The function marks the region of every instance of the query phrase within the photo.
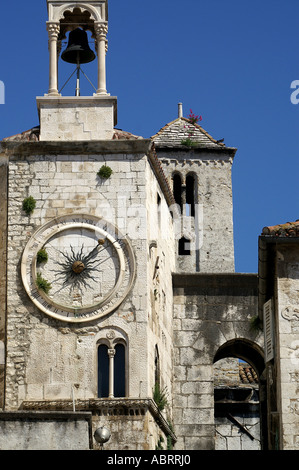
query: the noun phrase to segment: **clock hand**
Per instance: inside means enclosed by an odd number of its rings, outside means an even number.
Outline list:
[[[83,263],[86,262],[90,261],[93,257],[97,256],[100,250],[100,247],[104,245],[105,241],[106,240],[100,239],[99,238],[97,246],[92,249],[92,251],[83,258]]]

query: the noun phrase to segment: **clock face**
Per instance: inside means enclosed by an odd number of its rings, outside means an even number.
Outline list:
[[[132,287],[135,271],[135,266],[133,252],[128,242],[117,229],[102,219],[85,215],[63,216],[41,227],[28,242],[23,253],[21,272],[24,286],[29,296],[36,306],[47,314],[57,319],[69,322],[84,322],[99,318],[115,310],[122,302],[128,294]]]

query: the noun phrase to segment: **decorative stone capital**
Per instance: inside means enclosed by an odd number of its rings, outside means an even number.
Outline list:
[[[108,355],[110,358],[114,357],[116,352],[115,349],[108,349]]]
[[[106,38],[108,31],[108,24],[106,23],[95,23],[94,29],[95,29],[96,40],[106,40]]]
[[[57,40],[60,30],[60,25],[59,23],[47,22],[47,29],[49,37],[49,40]]]

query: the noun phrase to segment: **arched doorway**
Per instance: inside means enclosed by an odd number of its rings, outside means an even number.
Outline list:
[[[254,343],[244,339],[235,339],[226,343],[219,348],[214,359],[214,408],[215,430],[215,450],[258,450],[265,449],[265,438],[266,434],[264,428],[266,421],[264,397],[264,384],[262,378],[265,366],[262,349]]]

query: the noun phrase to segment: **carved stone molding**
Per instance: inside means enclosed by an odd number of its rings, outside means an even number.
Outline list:
[[[112,340],[115,338],[115,332],[112,330],[110,330],[106,335],[107,339]]]
[[[48,22],[47,25],[47,29],[49,37],[49,40],[57,40],[60,30],[60,25],[61,24],[57,23]]]
[[[97,40],[101,39],[105,39],[106,41],[106,37],[108,32],[108,24],[106,23],[95,23],[95,32],[96,38]]]
[[[294,320],[298,320],[299,318],[299,309],[292,306],[287,306],[289,307],[286,307],[282,310],[281,315],[283,318],[289,321]]]

